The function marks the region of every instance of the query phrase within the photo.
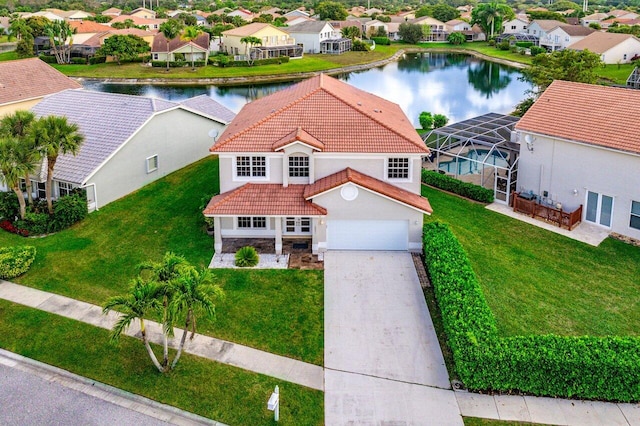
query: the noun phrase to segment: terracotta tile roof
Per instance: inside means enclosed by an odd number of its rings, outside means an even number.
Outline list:
[[[321,151],[324,149],[324,144],[320,141],[311,135],[300,127],[298,128],[274,143],[272,147],[274,151],[276,151],[296,141],[302,142],[308,145]]]
[[[304,193],[304,198],[308,200],[320,194],[350,182],[362,187],[383,195],[416,208],[428,214],[432,213],[432,209],[428,200],[420,195],[416,194],[379,180],[349,168],[321,179],[312,184],[306,186]]]
[[[222,32],[223,35],[232,36],[240,36],[238,37],[250,36],[263,29],[267,27],[277,28],[267,23],[250,23],[250,24],[228,30]]]
[[[157,53],[167,53],[167,43],[166,38],[163,33],[158,33],[154,38],[152,49],[152,52]],[[209,46],[210,35],[205,32],[193,41],[194,47],[199,48],[204,50],[208,50]],[[190,43],[184,40],[182,40],[179,36],[169,41],[169,52],[172,52]]]
[[[39,98],[68,89],[78,89],[83,87],[80,84],[67,77],[55,69],[38,58],[29,58],[20,60],[0,62],[0,105]]]
[[[560,27],[564,32],[570,36],[586,36],[592,33],[597,30],[592,29],[592,28],[579,25],[561,25]]]
[[[96,33],[108,31],[112,28],[110,26],[101,24],[93,21],[68,21],[69,25],[76,34],[89,33]]]
[[[109,22],[109,25],[119,22],[124,22],[128,20],[132,20],[135,25],[145,25],[155,24],[159,25],[166,21],[166,19],[154,19],[144,18],[133,15],[119,15]]]
[[[272,152],[275,143],[300,128],[324,144],[323,152],[382,153],[425,153],[429,152],[410,121],[398,105],[328,76],[321,74],[283,90],[245,105],[210,151],[215,152]]]
[[[585,50],[587,49],[592,52],[600,54],[604,53],[627,39],[635,39],[639,46],[640,44],[640,39],[637,38],[630,34],[603,32],[597,31],[580,40],[568,46],[569,49],[576,50]]]
[[[638,130],[638,118],[640,111],[640,91],[631,89],[609,87],[556,80],[547,89],[515,126],[516,130],[532,132],[554,137],[601,146],[634,153],[640,153],[640,134]]]
[[[235,215],[260,216],[269,216],[273,215],[282,216],[288,215],[293,216],[321,216],[327,214],[327,210],[307,200],[303,196],[306,185],[291,185],[284,187],[280,184],[262,184],[248,183],[240,187],[212,198],[203,212],[206,216]]]

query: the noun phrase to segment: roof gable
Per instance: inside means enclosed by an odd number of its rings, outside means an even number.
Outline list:
[[[569,140],[640,154],[640,135],[637,130],[638,116],[640,112],[640,91],[629,89],[602,86],[556,80],[547,89],[515,126],[515,130],[526,131]]]
[[[285,136],[281,139],[273,143],[273,150],[276,151],[280,150],[295,143],[301,143],[306,145],[318,151],[322,151],[324,147],[323,143],[311,135],[300,127],[297,128],[297,129]]]
[[[245,105],[236,118],[225,131],[219,142],[211,148],[211,152],[272,152],[274,143],[286,137],[299,127],[323,143],[325,152],[386,153],[428,153],[427,148],[404,113],[397,104],[351,86],[334,78],[321,74],[283,90]]]
[[[640,47],[640,40],[631,34],[614,33],[595,31],[584,38],[572,44],[567,47],[573,50],[588,50],[595,53],[602,54],[621,43],[631,40],[635,41]]]
[[[259,33],[267,33],[271,34],[276,33],[279,35],[288,35],[287,33],[280,29],[269,24],[265,23],[257,23],[257,22],[225,31],[221,32],[224,36],[241,37],[250,36],[254,36]]]

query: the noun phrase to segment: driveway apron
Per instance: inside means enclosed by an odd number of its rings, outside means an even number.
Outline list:
[[[450,385],[444,361],[410,253],[401,252],[330,251],[325,254],[325,420],[328,425],[357,424],[423,424],[462,425],[459,409]]]

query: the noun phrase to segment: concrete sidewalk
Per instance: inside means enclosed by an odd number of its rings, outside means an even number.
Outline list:
[[[196,333],[196,337],[185,345],[185,352],[212,360],[308,387],[313,389],[324,390],[324,372],[322,367],[207,336]],[[62,296],[0,280],[0,298],[110,330],[120,316],[116,311],[103,316],[101,307]],[[162,344],[161,325],[152,321],[146,321],[148,339],[155,343]],[[139,323],[135,321],[125,334],[134,337],[140,337]],[[171,347],[176,348],[183,331],[175,328],[174,337],[169,343]]]

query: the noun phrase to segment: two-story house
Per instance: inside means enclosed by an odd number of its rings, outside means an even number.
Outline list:
[[[352,41],[348,39],[341,38],[340,32],[335,29],[329,21],[306,21],[295,25],[283,28],[287,33],[291,34],[299,44],[302,44],[304,53],[342,53],[351,49]]]
[[[421,250],[423,216],[432,212],[428,200],[420,196],[421,160],[429,151],[406,116],[398,105],[325,75],[321,74],[293,86],[245,105],[210,151],[219,156],[220,194],[212,198],[203,213],[215,221],[215,252],[222,253],[224,239],[247,238],[274,238],[276,254],[281,254],[283,238],[304,238],[310,240],[313,253],[336,249],[396,250]]]
[[[545,48],[550,51],[562,50],[575,43],[583,39],[595,31],[594,29],[578,25],[561,24],[552,29],[539,39],[539,46]]]
[[[301,45],[296,44],[296,40],[283,30],[267,23],[260,23],[256,22],[222,32],[222,49],[230,55],[232,55],[240,60],[245,59],[249,56],[253,59],[262,59],[282,56],[297,57],[302,57],[303,53],[303,49]],[[260,44],[250,46],[243,41],[247,37],[254,37],[260,40]]]

